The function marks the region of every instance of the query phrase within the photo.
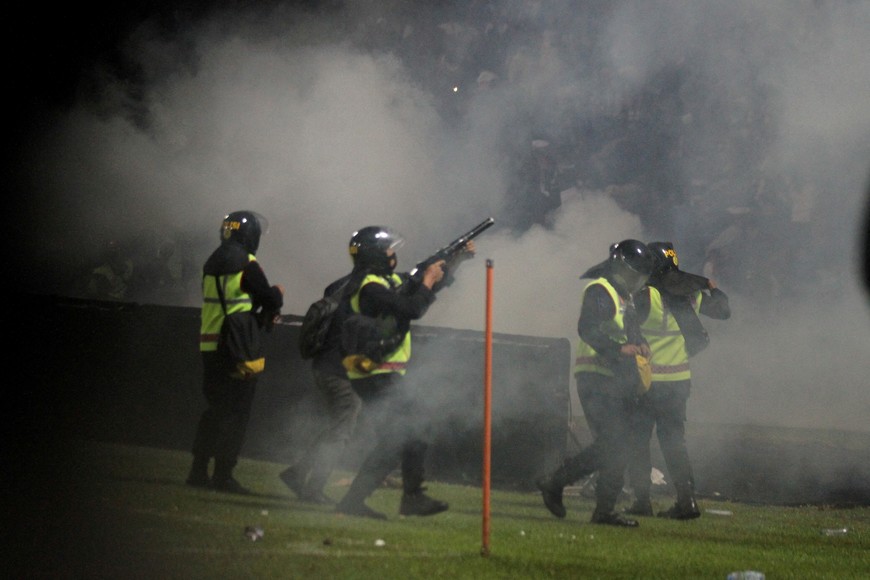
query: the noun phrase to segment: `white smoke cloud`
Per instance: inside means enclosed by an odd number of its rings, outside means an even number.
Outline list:
[[[818,290],[779,300],[775,317],[764,318],[738,288],[722,288],[732,295],[735,317],[725,323],[709,323],[713,344],[697,361],[690,415],[696,420],[743,421],[865,430],[870,397],[863,371],[870,341],[867,308],[855,283],[853,247],[858,236],[870,148],[870,6],[865,2],[834,1],[702,2],[664,0],[616,2],[588,22],[585,37],[568,2],[549,2],[533,15],[550,30],[555,49],[540,55],[509,49],[511,79],[489,93],[467,101],[461,125],[448,124],[439,105],[446,95],[433,92],[445,70],[414,71],[408,53],[421,32],[411,27],[392,50],[364,50],[362,23],[378,25],[357,7],[312,19],[278,4],[270,19],[210,16],[172,35],[157,35],[145,24],[128,39],[128,50],[146,80],[132,91],[128,80],[104,75],[98,103],[59,113],[26,153],[34,190],[29,201],[37,218],[28,252],[38,265],[29,284],[41,289],[64,285],[51,274],[78,266],[108,238],[183,230],[191,238],[198,265],[216,245],[219,221],[227,211],[250,208],[268,216],[271,226],[258,255],[271,281],[286,285],[285,313],[302,314],[327,284],[350,269],[346,243],[355,229],[372,224],[391,225],[407,237],[399,265],[404,270],[487,217],[504,215],[504,141],[516,138],[521,145],[533,130],[555,130],[572,118],[588,119],[618,107],[667,67],[685,72],[680,96],[685,106],[678,131],[686,163],[672,168],[681,180],[698,184],[699,217],[687,225],[665,220],[644,224],[603,189],[583,182],[567,192],[552,229],[533,228],[520,237],[492,229],[478,239],[478,257],[462,266],[455,284],[443,292],[422,323],[475,330],[484,328],[485,259],[494,260],[494,319],[496,332],[575,339],[582,284],[578,274],[605,257],[608,245],[623,238],[669,238],[686,252],[685,269],[700,272],[703,249],[723,222],[702,221],[719,209],[753,197],[740,165],[762,154],[767,173],[799,183],[810,181],[816,192],[805,200],[807,237],[788,241],[807,248],[799,277]],[[758,129],[768,144],[759,146],[746,127]],[[340,27],[357,32],[327,40]],[[518,129],[518,118],[537,119]],[[766,102],[762,115],[751,104]]]

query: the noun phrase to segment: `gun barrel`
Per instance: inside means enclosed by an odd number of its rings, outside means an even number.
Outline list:
[[[493,217],[490,217],[485,220],[479,224],[473,229],[469,238],[475,237],[493,225],[494,225],[495,221]]]
[[[473,228],[422,262],[418,263],[410,272],[411,277],[418,277],[422,271],[431,263],[439,259],[449,259],[463,248],[467,242],[473,239],[490,227],[495,223],[494,217],[489,217]]]
[[[495,223],[494,217],[489,217],[471,230],[453,242],[447,247],[454,247],[462,244],[476,237]]]

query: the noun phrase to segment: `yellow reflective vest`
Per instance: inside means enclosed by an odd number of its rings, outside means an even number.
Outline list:
[[[218,280],[220,282],[226,304],[227,314],[252,310],[252,297],[241,289],[242,269],[238,272],[222,276],[204,275],[202,284],[203,302],[201,313],[200,346],[200,352],[209,352],[217,350],[221,327],[225,316],[217,288]],[[249,262],[257,260],[253,254],[248,254]]]
[[[648,342],[652,352],[651,362],[653,382],[667,382],[689,380],[691,376],[689,361],[689,356],[686,349],[684,336],[671,312],[666,306],[659,291],[653,287],[649,287],[650,303],[650,311],[648,316],[641,326],[641,331]],[[701,292],[699,291],[691,299],[693,308],[697,314],[700,309]]]
[[[407,364],[411,356],[411,334],[409,330],[405,335],[399,347],[387,356],[381,363],[376,365],[368,372],[362,372],[357,368],[348,370],[348,378],[353,379],[363,378],[377,374],[394,373],[405,374]],[[360,292],[364,286],[370,283],[376,283],[388,288],[401,286],[402,279],[394,273],[388,278],[374,274],[368,274],[362,281],[359,287],[352,296],[350,301],[353,312],[360,313],[359,298]]]
[[[614,318],[607,322],[604,329],[611,338],[620,344],[624,344],[628,341],[624,325],[624,315],[626,308],[625,301],[606,278],[602,277],[588,283],[584,289],[584,298],[588,287],[597,284],[603,286],[611,296],[616,307]],[[575,363],[573,370],[575,374],[579,372],[592,372],[610,376],[615,376],[607,364],[605,359],[597,353],[593,347],[584,342],[581,337],[577,345]]]

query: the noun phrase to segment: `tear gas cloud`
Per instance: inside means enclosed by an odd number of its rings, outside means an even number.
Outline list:
[[[627,0],[577,7],[571,2],[507,2],[493,10],[445,12],[404,2],[328,3],[313,11],[271,2],[258,13],[216,8],[169,30],[145,19],[118,46],[134,78],[95,60],[85,74],[90,90],[71,107],[52,111],[23,151],[28,214],[36,217],[27,237],[28,291],[62,293],[108,239],[157,239],[178,234],[197,268],[217,244],[220,219],[230,210],[253,209],[269,217],[270,229],[257,255],[271,281],[286,286],[284,313],[301,314],[329,282],[349,271],[347,243],[354,229],[373,224],[389,225],[406,235],[398,267],[405,270],[490,215],[500,222],[510,213],[508,159],[540,135],[603,165],[636,161],[640,195],[604,174],[595,163],[580,163],[551,223],[521,232],[496,227],[478,239],[478,259],[465,263],[421,324],[483,330],[486,258],[494,259],[494,331],[575,340],[583,271],[605,257],[609,244],[625,238],[673,240],[684,270],[701,273],[707,248],[748,207],[764,233],[753,246],[742,234],[717,241],[764,277],[773,262],[783,274],[756,289],[719,279],[732,301],[733,319],[706,322],[713,342],[696,360],[689,420],[865,430],[870,401],[866,371],[870,340],[867,302],[858,284],[857,250],[870,154],[870,6],[866,2],[793,0],[749,1]],[[633,153],[607,155],[596,121],[620,118],[642,94],[652,95],[638,122],[654,126]],[[475,64],[474,43],[485,32],[498,37],[499,58]],[[480,72],[495,69],[499,78],[487,92],[475,86]],[[199,305],[194,291],[184,305]]]

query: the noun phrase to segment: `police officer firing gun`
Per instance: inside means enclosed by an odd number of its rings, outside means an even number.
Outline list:
[[[428,421],[422,403],[416,399],[415,391],[402,384],[412,352],[411,322],[422,318],[436,298],[435,290],[452,264],[458,264],[460,255],[473,257],[475,249],[472,239],[491,226],[495,220],[489,218],[417,265],[410,273],[395,273],[398,260],[396,250],[404,240],[389,227],[368,226],[354,233],[348,246],[354,265],[348,295],[344,297],[342,310],[348,321],[356,318],[385,321],[384,327],[392,327],[381,336],[395,336],[399,339],[364,340],[345,323],[341,326],[342,362],[353,389],[363,402],[363,407],[377,437],[346,494],[336,507],[337,513],[386,520],[386,515],[371,508],[364,502],[382,483],[387,475],[399,464],[401,468],[403,492],[398,514],[404,516],[431,516],[447,510],[448,504],[424,494],[425,456],[428,445]],[[388,345],[384,352],[367,352],[367,344]]]

